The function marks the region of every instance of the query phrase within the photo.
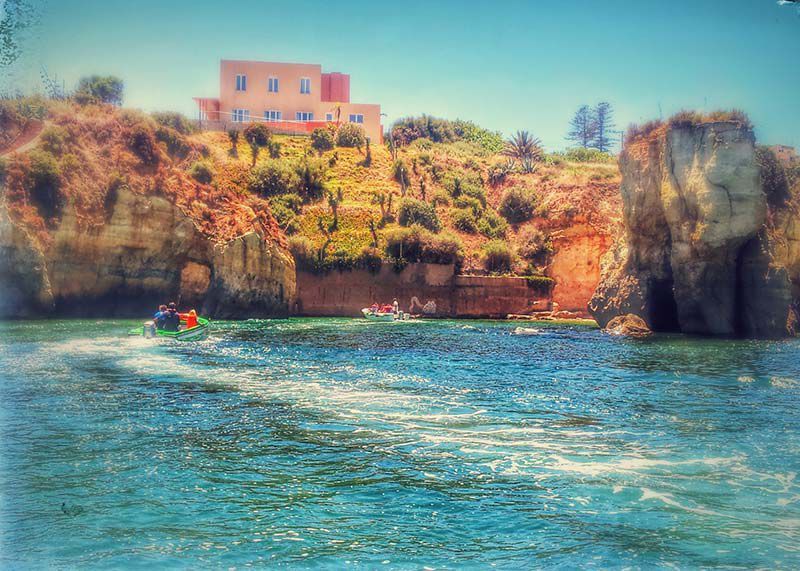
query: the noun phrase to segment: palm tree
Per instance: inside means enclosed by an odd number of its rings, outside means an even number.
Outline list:
[[[523,172],[530,173],[535,169],[535,163],[540,162],[543,158],[543,152],[540,139],[533,137],[528,131],[517,131],[510,139],[506,141],[502,154],[520,163]]]

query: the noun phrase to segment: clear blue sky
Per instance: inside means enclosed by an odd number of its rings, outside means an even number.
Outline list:
[[[465,118],[508,134],[517,129],[530,129],[551,149],[562,148],[571,115],[580,104],[607,100],[615,106],[618,129],[684,108],[707,109],[738,107],[750,113],[762,142],[800,145],[800,18],[793,7],[776,5],[775,0],[640,0],[531,0],[484,2],[407,0],[392,2],[281,0],[239,0],[227,2],[169,0],[49,0],[26,59],[17,65],[13,77],[25,87],[36,82],[41,64],[71,86],[82,74],[113,73],[126,80],[126,105],[147,110],[167,109],[193,113],[192,96],[218,94],[218,59],[229,58],[321,63],[326,70],[351,73],[351,98],[355,101],[380,103],[391,121],[401,116],[424,113],[449,118]]]

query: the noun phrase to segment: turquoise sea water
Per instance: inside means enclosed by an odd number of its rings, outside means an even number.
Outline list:
[[[642,342],[612,338],[590,328],[489,322],[373,323],[342,318],[217,323],[209,340],[183,344],[124,337],[132,321],[48,321],[0,323],[0,567],[174,568],[271,566],[368,569],[586,567],[733,567],[798,568],[800,555],[800,342],[707,341],[668,336]]]

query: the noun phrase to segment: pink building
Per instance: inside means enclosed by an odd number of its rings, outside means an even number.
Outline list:
[[[230,60],[222,60],[220,64],[220,98],[194,98],[198,105],[200,120],[229,126],[258,121],[267,122],[272,129],[279,132],[296,133],[310,133],[313,129],[329,123],[353,122],[362,126],[367,136],[373,141],[381,142],[382,134],[380,105],[350,103],[350,76],[339,72],[323,73],[320,65]]]

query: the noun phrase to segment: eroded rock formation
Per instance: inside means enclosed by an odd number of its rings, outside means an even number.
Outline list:
[[[124,188],[119,190],[106,223],[99,227],[85,228],[81,226],[73,208],[67,208],[50,235],[49,243],[41,244],[22,226],[11,219],[3,202],[0,206],[0,317],[20,317],[51,314],[106,315],[138,315],[162,300],[179,300],[183,307],[195,306],[205,314],[220,317],[283,315],[288,313],[295,294],[294,260],[285,248],[252,232],[223,244],[216,244],[197,229],[192,221],[174,204],[164,197],[140,195]]]
[[[792,333],[793,311],[792,279],[797,280],[800,257],[794,238],[795,216],[789,204],[769,206],[757,158],[753,131],[736,120],[661,126],[629,143],[620,158],[624,234],[602,260],[602,278],[588,307],[600,325],[605,327],[614,316],[633,314],[641,317],[652,330],[711,335],[758,337],[778,337]]]

